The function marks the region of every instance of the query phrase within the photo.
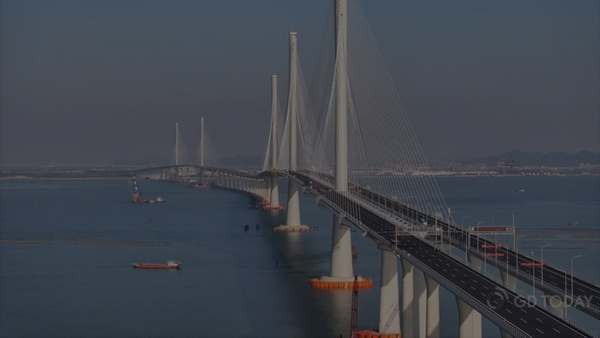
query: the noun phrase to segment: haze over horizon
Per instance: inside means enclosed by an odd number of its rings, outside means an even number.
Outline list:
[[[300,60],[307,78],[311,78],[329,2],[324,0],[290,1],[270,0],[256,1],[88,1],[0,0],[0,160],[3,165],[34,165],[52,163],[111,163],[123,159],[169,159],[173,149],[174,122],[179,122],[186,143],[193,153],[198,135],[200,115],[205,117],[207,129],[220,157],[238,155],[262,157],[270,118],[270,74],[280,75],[279,93],[287,93],[287,31],[298,30]],[[413,3],[388,0],[362,3],[388,68],[426,154],[430,161],[494,155],[510,150],[575,153],[582,150],[600,151],[599,111],[600,5],[596,0],[562,1],[556,0],[484,2],[469,0],[454,2],[435,0]]]

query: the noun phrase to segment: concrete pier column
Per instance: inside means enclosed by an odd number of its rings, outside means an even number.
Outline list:
[[[457,297],[456,298],[459,315],[459,338],[482,338],[482,327],[481,314],[474,310],[473,308]]]
[[[394,253],[390,251],[386,247],[380,246],[381,254],[381,262],[380,309],[379,334],[400,334],[399,293],[397,258]]]
[[[510,290],[515,291],[516,289],[517,278],[515,276],[508,273],[506,271],[500,270],[500,272],[502,280]]]
[[[426,338],[440,338],[440,314],[439,291],[439,284],[429,276],[425,275],[425,279],[427,287],[427,309],[426,332]]]
[[[415,337],[426,338],[427,312],[427,287],[424,273],[420,270],[414,267],[414,272],[415,312],[416,318],[415,322],[416,324]]]
[[[460,338],[482,338],[482,321],[481,314],[473,309],[457,297],[457,303],[459,307],[460,331],[459,329]],[[473,254],[469,252],[468,257],[468,261],[471,267],[477,271],[481,271],[482,261]],[[463,325],[463,318],[467,324]]]
[[[481,268],[482,262],[477,256],[471,253],[469,253],[468,256],[468,261],[471,267],[476,270],[480,272],[481,272]]]
[[[336,278],[352,278],[353,272],[351,246],[351,232],[348,226],[339,215],[334,215],[333,220],[332,245],[331,259],[330,272],[330,276]]]
[[[414,267],[411,263],[404,259],[401,259],[402,267],[402,314],[401,316],[402,320],[401,324],[402,328],[402,335],[405,337],[415,337],[416,332],[414,322]]]

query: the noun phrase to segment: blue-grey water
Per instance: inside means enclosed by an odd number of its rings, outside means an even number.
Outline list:
[[[248,197],[218,189],[199,189],[146,180],[138,182],[146,198],[165,197],[167,204],[131,204],[131,189],[125,180],[0,180],[0,269],[0,337],[307,337],[347,337],[349,332],[351,300],[349,291],[312,290],[308,280],[328,273],[332,215],[328,210],[317,208],[314,199],[306,195],[301,195],[302,223],[321,229],[311,233],[274,233],[271,228],[285,222],[285,213],[249,209]],[[439,183],[456,221],[474,224],[478,219],[497,225],[510,225],[513,211],[518,229],[566,229],[569,222],[579,222],[577,229],[600,229],[600,180],[596,177],[508,177],[504,178],[439,178]],[[531,235],[520,240],[519,247],[537,256],[541,245],[552,243],[545,251],[546,262],[570,269],[570,256],[584,254],[576,262],[575,271],[599,280],[600,245],[597,238],[536,239]],[[359,254],[354,271],[379,283],[379,252],[371,240],[353,232],[353,241]],[[375,288],[359,292],[359,328],[378,327],[379,291]],[[455,298],[444,289],[441,294],[442,337],[456,337],[458,322]],[[132,262],[163,262],[169,259],[181,260],[184,268],[180,271],[132,269]],[[142,246],[77,245],[86,241],[144,241]],[[484,337],[499,337],[498,329],[485,319]],[[47,244],[12,244],[14,239],[45,239]],[[281,179],[281,197],[286,196],[286,183]],[[245,224],[251,225],[248,232],[242,231]],[[574,314],[587,322],[586,315]],[[261,230],[255,230],[255,224],[261,224]]]

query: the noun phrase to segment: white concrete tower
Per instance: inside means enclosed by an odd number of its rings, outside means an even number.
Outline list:
[[[336,38],[336,68],[335,72],[336,104],[335,155],[335,191],[343,194],[348,191],[348,122],[347,117],[348,113],[347,50],[347,0],[336,0],[335,4]],[[354,281],[351,247],[351,230],[349,225],[345,223],[343,217],[334,214],[333,222],[330,276],[321,276],[320,281],[327,282],[335,288],[347,288],[347,283]],[[359,276],[357,279],[362,287],[372,287],[372,281]]]
[[[336,15],[335,19],[336,25],[336,72],[335,85],[336,89],[335,142],[335,191],[342,193],[347,192],[348,188],[348,110],[347,63],[347,0],[336,0]],[[331,270],[330,277],[335,278],[353,278],[353,270],[351,254],[351,232],[349,226],[343,223],[343,219],[335,214],[334,217],[331,262]]]
[[[204,165],[204,146],[205,148],[204,141],[204,132],[205,134],[204,127],[204,117],[201,117],[200,122],[200,140],[199,159],[199,164],[202,168]]]
[[[175,165],[179,165],[179,124],[177,123],[175,123],[175,161]]]
[[[290,138],[289,171],[293,172],[297,170],[297,93],[296,85],[297,79],[297,32],[289,32],[289,96],[288,102],[289,108],[289,134]],[[298,186],[296,182],[289,178],[287,218],[286,225],[282,225],[275,230],[280,231],[297,231],[300,229],[308,229],[306,225],[301,225],[300,215]]]
[[[276,171],[277,165],[277,151],[278,153],[277,144],[277,76],[272,74],[271,81],[271,94],[272,98],[271,103],[272,103],[271,112],[271,137],[272,137],[271,141],[272,149],[271,147],[272,157],[272,172],[270,188],[270,207],[275,208],[279,206],[278,183],[277,175]]]

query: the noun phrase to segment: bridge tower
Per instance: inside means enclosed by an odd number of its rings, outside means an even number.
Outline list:
[[[336,93],[335,130],[335,190],[342,194],[347,193],[348,189],[348,95],[347,54],[347,19],[348,9],[347,0],[336,0],[335,6],[336,40],[336,59],[335,82]],[[333,222],[332,243],[330,275],[321,277],[320,281],[327,281],[337,287],[344,288],[348,282],[354,281],[351,246],[351,231],[349,226],[341,215],[334,215]],[[361,284],[370,287],[373,281]],[[358,276],[358,281],[370,281]]]
[[[293,31],[289,33],[289,97],[288,101],[289,109],[289,134],[290,138],[289,165],[289,172],[292,173],[297,170],[297,123],[298,119],[297,114],[297,67],[297,32]],[[281,225],[274,230],[278,231],[310,231],[309,227],[301,224],[300,214],[298,185],[295,180],[289,178],[287,219],[285,225]]]
[[[204,146],[204,133],[205,135],[204,126],[204,117],[200,117],[200,137],[199,156],[199,164],[202,168],[204,165],[204,151],[205,153]]]
[[[270,197],[269,199],[271,208],[279,208],[278,182],[276,169],[277,167],[277,76],[272,74],[271,81],[271,101],[272,105],[271,108],[271,134],[272,168],[272,174],[270,188]]]
[[[175,165],[179,165],[179,126],[178,122],[176,123],[175,124]]]

